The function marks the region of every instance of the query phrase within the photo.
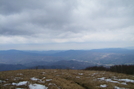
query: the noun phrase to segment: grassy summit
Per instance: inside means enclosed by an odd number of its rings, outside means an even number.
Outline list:
[[[70,70],[50,69],[44,69],[46,70],[40,69],[36,70],[32,69],[34,70],[24,70],[8,71],[0,72],[0,89],[134,89],[134,75],[128,75],[116,73],[103,71],[97,71],[79,70]]]

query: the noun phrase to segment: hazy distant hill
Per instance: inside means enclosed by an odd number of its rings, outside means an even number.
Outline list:
[[[0,64],[0,71],[6,71],[13,70],[26,69],[26,67],[22,65],[18,64],[13,64],[15,65],[11,64]]]
[[[91,63],[102,64],[132,64],[130,63],[134,64],[134,50],[123,49],[117,48],[110,48],[108,49],[102,49],[86,50],[71,50],[67,51],[54,54],[54,56],[58,56],[63,57],[67,59],[74,59],[82,61],[87,61]]]
[[[22,64],[34,62],[41,61],[54,61],[63,60],[63,58],[50,56],[42,53],[37,53],[26,51],[12,50],[8,50],[6,51],[0,51],[0,62],[3,63],[8,64],[6,63],[10,64],[8,63],[13,64],[17,64],[15,63],[19,64],[17,63]]]
[[[58,51],[60,50],[54,51],[28,51],[12,50],[0,51],[0,63],[7,64],[21,64],[28,67],[39,66],[56,66],[54,65],[61,66],[63,65],[69,68],[80,69],[88,66],[99,65],[107,65],[122,64],[134,64],[134,50],[123,49],[119,48],[109,48],[107,49],[103,49],[85,50],[66,50]]]

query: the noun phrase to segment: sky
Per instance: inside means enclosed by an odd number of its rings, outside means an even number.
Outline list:
[[[80,49],[86,49],[109,48],[115,48],[134,47],[134,0],[0,0],[0,50],[16,49],[21,50],[59,50]]]

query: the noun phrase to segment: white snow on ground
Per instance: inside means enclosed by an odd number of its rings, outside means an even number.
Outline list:
[[[100,80],[105,80],[105,77],[101,77],[103,78],[97,78]]]
[[[97,79],[108,82],[117,83],[125,85],[127,85],[127,81],[128,82],[134,83],[134,80],[128,79],[116,79],[114,76],[114,80],[117,80],[115,81],[111,80],[113,79],[107,79],[104,77],[100,78]],[[115,86],[114,89],[128,89],[126,88],[122,88]],[[100,87],[104,87],[106,86],[100,85]]]
[[[105,79],[105,81],[115,83],[120,83],[118,81],[114,81],[110,79]]]
[[[114,89],[129,89],[127,88],[122,88],[115,86],[114,85]]]
[[[49,83],[48,85],[50,86],[51,85],[57,85],[53,83]]]
[[[79,75],[83,75],[83,73],[78,73]]]
[[[20,86],[23,85],[27,85],[28,81],[21,81],[23,82],[16,83],[12,83],[12,85]]]
[[[39,79],[34,77],[32,78],[31,79],[31,80],[36,81],[38,81],[38,83],[44,83],[46,82],[41,79]],[[45,79],[45,77],[42,78]]]
[[[125,85],[127,85],[127,81],[128,82],[134,83],[134,80],[128,79],[113,79],[117,81],[113,81],[112,79],[107,79],[104,77],[101,78],[98,78],[98,79],[103,81],[115,83],[119,83]],[[121,82],[123,83],[120,83]]]
[[[105,84],[101,85],[99,86],[101,87],[107,87],[107,85]]]
[[[48,89],[48,87],[44,86],[45,85],[35,84],[30,84],[29,87],[29,89]]]
[[[31,80],[36,81],[40,79],[34,77],[32,78],[31,79]]]
[[[125,82],[123,82],[119,84],[127,85],[127,83]]]
[[[134,83],[134,80],[128,79],[119,79],[119,81],[129,82]]]

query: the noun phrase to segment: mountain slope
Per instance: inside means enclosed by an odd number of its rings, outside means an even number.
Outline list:
[[[132,75],[128,75],[116,73],[103,71],[95,71],[77,70],[68,70],[70,69],[64,70],[59,70],[61,69],[54,70],[50,70],[44,69],[46,70],[41,70],[37,69],[39,70],[24,70],[10,71],[0,72],[0,88],[3,89],[24,89],[134,89],[134,78]]]

